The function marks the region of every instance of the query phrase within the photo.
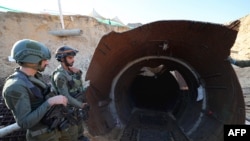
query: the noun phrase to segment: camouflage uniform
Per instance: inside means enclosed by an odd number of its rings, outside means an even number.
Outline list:
[[[57,129],[50,132],[48,132],[48,126],[42,123],[41,120],[46,113],[50,108],[49,102],[47,102],[43,93],[45,89],[40,87],[42,86],[37,83],[38,82],[46,86],[46,85],[42,80],[41,74],[36,74],[32,79],[32,80],[36,79],[36,83],[31,81],[31,76],[28,76],[22,72],[17,68],[13,74],[7,78],[2,93],[6,103],[8,107],[12,112],[15,116],[14,117],[19,126],[24,129],[27,129],[26,137],[27,141],[58,141],[62,134]]]
[[[82,119],[80,117],[79,119],[78,111],[81,107],[82,109],[82,104],[85,100],[84,101],[84,96],[85,88],[83,88],[81,77],[82,73],[81,71],[77,73],[67,72],[61,65],[57,67],[57,68],[53,73],[51,77],[52,77],[52,84],[54,88],[58,93],[59,94],[61,94],[67,97],[68,99],[69,104],[68,107],[69,109],[74,111],[74,115],[78,122],[78,131],[78,135],[75,135],[75,137],[79,137],[83,135],[84,129],[83,127],[84,123]],[[74,131],[69,131],[73,134],[75,134]],[[74,96],[79,95],[76,97]]]
[[[70,137],[65,136],[57,129],[49,130],[52,126],[43,121],[45,116],[56,106],[60,106],[64,109],[66,108],[61,104],[65,104],[66,97],[60,97],[50,98],[55,96],[50,90],[50,86],[45,83],[42,78],[41,72],[46,68],[47,62],[51,57],[50,49],[43,44],[34,40],[27,39],[23,39],[16,42],[13,46],[11,50],[11,56],[21,67],[15,69],[15,72],[6,79],[3,87],[2,94],[5,101],[6,106],[11,110],[18,125],[19,126],[24,129],[27,129],[26,136],[26,141],[71,141]],[[67,121],[65,117],[58,117],[56,121],[62,121],[59,119],[63,119],[64,123]],[[63,101],[60,101],[51,103],[46,99],[49,99],[53,101],[58,99]],[[59,111],[53,113],[61,113],[61,115],[67,115]],[[56,120],[50,120],[54,123],[61,123],[59,122],[53,122]],[[58,124],[53,124],[56,128]],[[52,104],[53,106],[49,105]]]

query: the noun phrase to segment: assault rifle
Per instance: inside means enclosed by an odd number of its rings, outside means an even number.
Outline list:
[[[88,120],[89,117],[88,112],[90,110],[90,106],[88,105],[87,104],[84,108],[80,109],[78,109],[79,115],[78,114],[79,118],[80,118],[84,120],[84,121]]]
[[[88,120],[89,115],[88,114],[89,109],[90,111],[90,107],[91,106],[87,105],[83,108],[77,108],[78,112],[77,110],[77,115],[78,119],[83,119],[84,121]],[[86,99],[84,95],[84,92],[80,92],[82,93],[78,93],[72,94],[73,97],[83,102],[86,102]]]
[[[57,128],[60,130],[62,130],[66,129],[71,125],[77,124],[77,122],[75,118],[73,117],[72,112],[74,111],[71,111],[66,107],[63,105],[55,105],[51,107],[51,108],[45,115],[42,119],[42,123],[43,123],[49,126],[49,130],[51,131]]]

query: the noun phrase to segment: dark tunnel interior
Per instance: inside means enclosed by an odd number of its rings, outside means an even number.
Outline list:
[[[178,99],[180,93],[179,92],[179,85],[175,78],[174,77],[169,71],[166,71],[161,74],[157,76],[150,77],[148,76],[144,76],[140,75],[136,77],[131,85],[131,89],[130,92],[131,98],[134,103],[134,106],[139,108],[146,109],[157,110],[164,111],[168,111],[172,110],[174,106]]]
[[[204,93],[198,91],[201,85],[198,79],[198,74],[194,73],[195,71],[189,66],[182,61],[168,57],[160,58],[156,56],[150,59],[146,58],[142,59],[142,61],[136,63],[132,63],[133,65],[127,67],[121,74],[117,80],[114,93],[117,112],[120,119],[126,125],[130,117],[135,109],[141,109],[154,111],[167,112],[165,113],[171,112],[183,129],[190,130],[195,122],[199,117],[202,110],[202,105],[204,98]],[[200,95],[202,97],[199,100]]]

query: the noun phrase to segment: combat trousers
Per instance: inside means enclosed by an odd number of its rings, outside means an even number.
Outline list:
[[[26,135],[26,140],[29,141],[60,141],[61,133],[60,131],[56,130],[54,130],[50,132],[44,131],[48,129],[43,129],[34,133],[35,132],[30,132],[28,129]]]
[[[71,125],[67,130],[61,131],[61,135],[62,133],[60,140],[58,141],[78,141],[78,129],[77,125]]]
[[[83,120],[80,120],[78,124],[78,137],[84,136],[83,135],[84,131],[84,127],[83,123],[84,125]]]
[[[70,127],[64,130],[60,131],[57,129],[54,130],[50,132],[46,132],[45,129],[43,129],[34,133],[33,131],[32,133],[28,130],[26,134],[26,140],[29,141],[77,141],[78,135],[78,129],[76,125],[73,126],[70,126]]]

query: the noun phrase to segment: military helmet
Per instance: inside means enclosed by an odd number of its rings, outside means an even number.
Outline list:
[[[61,62],[63,57],[64,58],[67,56],[75,56],[78,52],[79,51],[71,47],[67,46],[61,46],[63,47],[59,47],[56,51],[55,54],[55,58],[59,61]]]
[[[16,60],[17,63],[23,62],[26,63],[33,63],[37,64],[38,63],[42,60],[48,60],[51,58],[51,54],[49,49],[48,48],[48,47],[41,43],[37,41],[29,39],[24,39],[17,41],[13,46],[11,52],[11,57]]]

